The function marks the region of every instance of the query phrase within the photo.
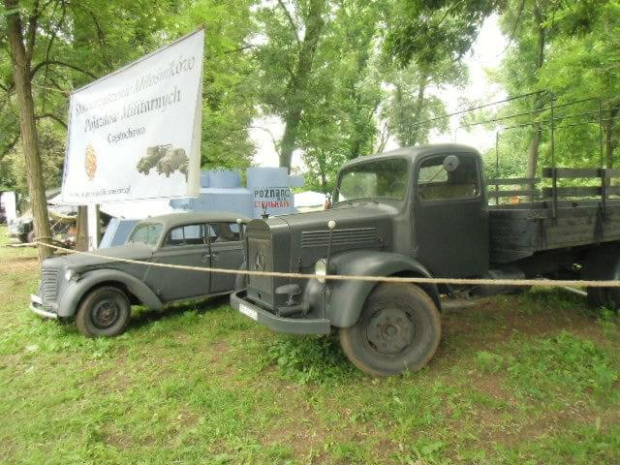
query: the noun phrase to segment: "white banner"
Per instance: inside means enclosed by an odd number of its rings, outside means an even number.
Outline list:
[[[79,205],[141,199],[198,196],[200,184],[200,151],[202,108],[202,78],[204,47],[204,30],[200,30],[105,77],[73,93],[70,100],[70,125],[62,191],[62,203]]]

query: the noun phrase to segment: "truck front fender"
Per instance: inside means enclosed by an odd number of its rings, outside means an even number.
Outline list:
[[[61,317],[69,317],[74,315],[81,300],[90,290],[102,284],[119,285],[126,288],[130,292],[144,305],[150,308],[156,309],[160,309],[164,306],[158,296],[145,284],[140,280],[131,275],[117,270],[105,269],[101,269],[85,273],[76,281],[72,280],[65,289],[59,303],[58,315]]]
[[[414,276],[431,278],[430,274],[424,266],[415,259],[400,254],[376,251],[356,251],[340,254],[333,257],[330,261],[339,275],[372,276],[380,276],[384,277],[396,275],[414,277]],[[358,319],[365,301],[373,289],[379,283],[370,281],[346,280],[348,281],[331,281],[328,285],[332,288],[327,306],[327,314],[333,326],[342,328],[354,325]],[[420,287],[428,293],[435,303],[438,309],[442,310],[437,286],[433,284],[421,284]]]

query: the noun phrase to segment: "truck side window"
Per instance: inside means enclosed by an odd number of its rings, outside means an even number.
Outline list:
[[[446,171],[442,163],[448,154],[428,158],[421,163],[418,171],[417,188],[418,195],[421,200],[430,200],[465,199],[478,197],[480,193],[480,184],[476,162],[476,160],[473,156],[459,155],[459,165],[452,171]]]

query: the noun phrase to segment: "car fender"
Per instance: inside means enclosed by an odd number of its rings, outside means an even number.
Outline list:
[[[334,265],[337,275],[366,276],[380,276],[385,277],[395,275],[416,276],[428,278],[432,277],[428,270],[417,260],[400,254],[377,251],[352,251],[334,256],[330,261],[330,268]],[[373,289],[379,283],[370,281],[349,280],[345,281],[333,281],[327,285],[332,287],[327,307],[327,314],[333,326],[342,328],[354,325],[358,319],[365,301]],[[439,310],[442,310],[437,286],[433,283],[420,285],[431,297]]]
[[[156,309],[160,309],[164,306],[158,296],[143,282],[135,277],[126,273],[117,270],[107,269],[101,269],[88,272],[80,276],[78,280],[71,280],[65,290],[59,303],[58,315],[61,317],[69,317],[74,315],[80,302],[87,292],[101,284],[106,283],[119,283],[123,285],[144,305],[150,308]]]

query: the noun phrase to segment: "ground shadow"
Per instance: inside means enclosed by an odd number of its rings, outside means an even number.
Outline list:
[[[132,317],[128,326],[128,330],[137,330],[159,321],[177,318],[189,311],[194,311],[200,314],[213,310],[229,303],[229,295],[224,295],[198,300],[192,300],[170,305],[161,310],[156,310],[145,307],[140,307],[132,309]]]

